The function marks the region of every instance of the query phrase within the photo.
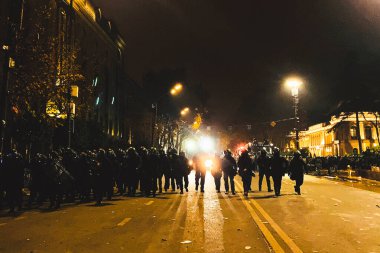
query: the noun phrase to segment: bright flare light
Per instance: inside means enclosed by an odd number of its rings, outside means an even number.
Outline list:
[[[213,139],[209,137],[201,137],[200,142],[199,140],[200,149],[205,152],[213,152],[215,148],[215,144]]]
[[[197,151],[197,144],[195,140],[191,139],[186,139],[184,145],[185,145],[185,149],[190,153],[193,153]]]
[[[211,159],[207,159],[206,161],[205,159],[205,165],[206,169],[210,170],[211,169],[213,165],[213,161]]]

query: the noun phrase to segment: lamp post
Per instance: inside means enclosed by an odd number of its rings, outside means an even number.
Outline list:
[[[291,94],[293,98],[294,102],[294,111],[295,125],[294,129],[296,137],[296,148],[298,151],[300,147],[299,144],[299,125],[300,121],[299,114],[299,89],[303,83],[303,81],[299,78],[295,77],[291,77],[291,78],[286,79],[285,83],[287,87],[291,90]]]
[[[153,104],[152,105],[152,109],[154,109],[154,119],[152,123],[152,129],[151,142],[151,146],[153,146],[155,145],[154,141],[155,137],[155,130],[157,125],[158,111],[158,102],[164,97],[162,96]],[[183,84],[178,82],[170,89],[170,92],[171,96],[176,96],[180,94],[183,90]],[[165,93],[164,95],[166,95]]]

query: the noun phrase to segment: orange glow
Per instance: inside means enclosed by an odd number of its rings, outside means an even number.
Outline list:
[[[96,20],[95,8],[94,8],[88,0],[73,0],[73,5],[74,9],[78,12],[84,13],[86,15],[95,22]],[[70,1],[72,0],[65,0],[67,4],[70,4]]]

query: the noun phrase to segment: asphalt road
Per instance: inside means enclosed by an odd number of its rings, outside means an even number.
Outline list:
[[[293,194],[293,182],[287,179],[284,180],[282,196],[274,198],[272,193],[264,192],[257,192],[257,177],[252,182],[253,191],[247,200],[241,193],[241,180],[237,176],[238,194],[234,196],[215,192],[212,176],[207,174],[205,194],[194,191],[194,177],[190,174],[190,192],[183,195],[176,193],[161,194],[156,198],[136,198],[118,197],[98,208],[91,203],[76,205],[66,205],[60,210],[51,212],[46,209],[27,211],[15,217],[0,216],[0,252],[140,252],[162,252],[166,253],[195,252],[310,252],[380,252],[380,194],[346,185],[329,179],[306,176],[302,196]]]

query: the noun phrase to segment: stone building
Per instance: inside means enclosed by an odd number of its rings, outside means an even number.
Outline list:
[[[347,154],[351,154],[359,150],[359,138],[356,127],[357,125],[355,113],[347,114],[342,113],[341,115],[331,117],[330,122],[321,123],[311,126],[306,130],[300,132],[300,148],[307,148],[312,156],[342,156]],[[359,113],[359,119],[360,137],[363,151],[369,148],[379,147],[379,140],[380,114],[377,112],[374,113],[370,112]],[[290,143],[288,147],[292,147]]]
[[[14,30],[12,37],[16,36],[17,32],[21,32],[25,38],[29,36],[40,36],[32,27],[34,19],[38,14],[42,5],[47,6],[51,22],[43,24],[48,33],[58,41],[56,46],[57,72],[59,72],[62,60],[65,56],[65,48],[71,50],[77,50],[76,60],[84,77],[84,81],[73,84],[79,87],[79,95],[74,102],[78,104],[83,103],[89,105],[90,109],[85,115],[77,115],[77,118],[89,122],[96,122],[101,126],[102,130],[110,139],[119,140],[126,144],[133,144],[145,142],[138,137],[145,134],[134,125],[138,125],[142,118],[144,106],[142,99],[135,99],[140,97],[141,88],[127,76],[125,66],[126,44],[114,23],[105,17],[101,9],[95,7],[90,0],[32,0],[28,1],[22,0],[7,0],[0,3],[0,39],[1,45],[6,45],[5,40],[10,38],[5,36],[10,23]],[[93,91],[93,96],[90,100],[83,98],[83,89],[90,86]],[[57,129],[56,133],[61,136],[60,145],[65,145],[67,135]],[[4,74],[3,67],[0,72],[1,82],[1,88],[5,87],[3,79]],[[0,62],[3,66],[6,60],[2,49]],[[55,82],[58,86],[61,81],[57,78]],[[12,23],[4,22],[11,17]],[[66,131],[67,127],[63,126],[61,130]],[[1,103],[6,100],[1,96]],[[12,85],[12,78],[10,78],[10,85]],[[79,126],[75,123],[75,127]]]

